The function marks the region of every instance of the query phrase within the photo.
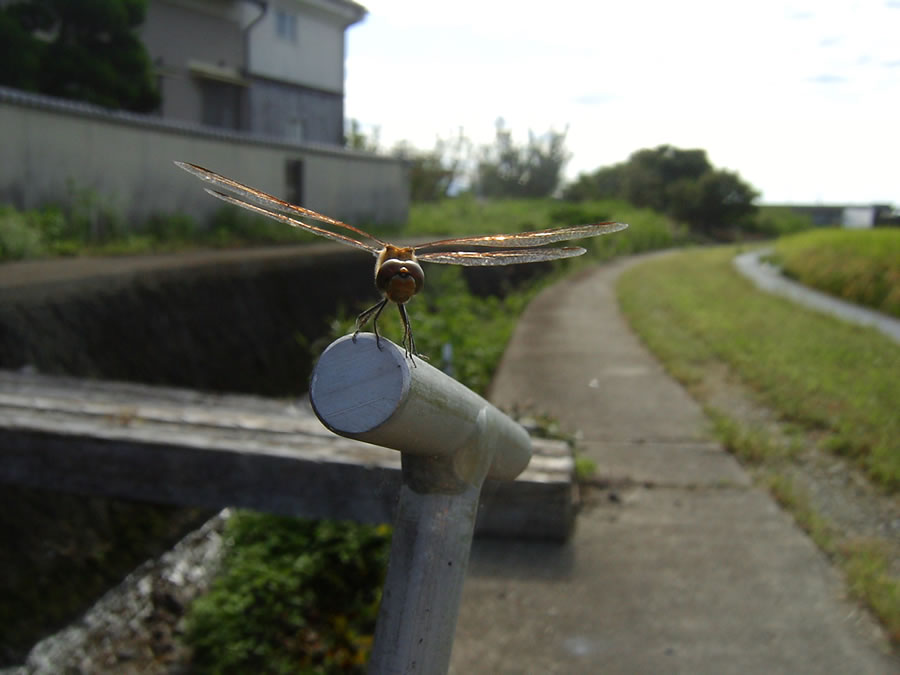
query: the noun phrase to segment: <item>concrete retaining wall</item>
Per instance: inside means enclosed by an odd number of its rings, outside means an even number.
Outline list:
[[[379,299],[372,280],[372,256],[336,244],[317,247],[289,247],[219,252],[203,252],[130,259],[78,259],[5,264],[0,282],[0,369],[34,368],[39,372],[187,387],[204,390],[244,392],[275,396],[305,393],[316,349],[312,343],[328,336],[328,321],[341,303],[351,314]],[[10,279],[32,280],[16,285]]]
[[[301,192],[304,206],[352,223],[404,223],[408,217],[409,195],[407,167],[401,160],[345,150],[338,146],[287,143],[282,140],[167,121],[151,116],[111,111],[91,105],[36,95],[0,87],[0,203],[7,202],[22,208],[34,208],[50,202],[66,203],[71,185],[78,189],[90,189],[128,218],[139,221],[154,213],[184,212],[203,220],[222,205],[204,193],[199,182],[172,165],[173,160],[187,161],[204,166],[288,200],[297,192],[287,165],[298,160],[303,162]]]

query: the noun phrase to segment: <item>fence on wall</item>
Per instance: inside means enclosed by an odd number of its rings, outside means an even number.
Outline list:
[[[282,198],[302,201],[304,206],[353,223],[404,223],[408,215],[409,195],[407,168],[404,161],[322,144],[288,142],[284,140],[166,120],[157,117],[110,110],[92,105],[0,87],[0,203],[10,203],[20,208],[34,208],[49,203],[65,203],[73,191],[90,190],[127,218],[140,221],[155,213],[183,212],[203,220],[221,205],[200,190],[193,179],[171,163],[175,159],[200,164]]]

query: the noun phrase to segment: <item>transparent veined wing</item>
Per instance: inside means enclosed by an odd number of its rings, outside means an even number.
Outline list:
[[[564,248],[555,248],[520,250],[479,252],[463,251],[429,252],[416,255],[417,259],[425,262],[443,264],[453,264],[465,266],[481,266],[504,265],[547,261],[578,256],[584,254],[586,250],[580,247],[566,247]]]
[[[464,245],[511,248],[528,247],[535,247],[557,242],[592,237],[620,231],[628,227],[627,224],[615,222],[598,223],[515,233],[465,237],[448,239],[431,242],[417,246],[416,250],[425,248]]]
[[[375,253],[387,244],[361,229],[311,210],[290,203],[194,164],[176,161],[177,166],[224,191],[207,188],[207,192],[216,197],[232,204],[327,238]],[[350,231],[376,243],[375,245],[298,220],[298,217],[308,218]]]

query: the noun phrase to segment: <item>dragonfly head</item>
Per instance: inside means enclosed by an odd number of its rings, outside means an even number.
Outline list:
[[[375,281],[376,286],[381,293],[390,300],[398,304],[403,304],[410,300],[414,295],[421,291],[424,285],[424,273],[417,261],[392,258],[380,262],[376,268]]]

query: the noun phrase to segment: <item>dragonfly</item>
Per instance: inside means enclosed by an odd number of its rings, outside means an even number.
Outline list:
[[[371,319],[378,347],[381,341],[376,322],[389,302],[398,306],[404,330],[401,344],[408,358],[418,356],[406,305],[417,294],[423,290],[425,277],[420,262],[469,266],[487,266],[542,262],[583,255],[587,250],[580,247],[540,247],[553,243],[592,237],[617,232],[627,228],[627,224],[616,222],[604,222],[516,233],[450,238],[407,247],[393,245],[358,228],[301,206],[295,205],[194,164],[176,161],[176,165],[213,186],[205,189],[209,194],[226,202],[331,240],[371,252],[375,257],[375,286],[383,298],[357,316],[353,340]],[[312,220],[331,226],[334,230],[305,222],[301,218]],[[483,247],[502,250],[467,250],[469,247]],[[425,249],[442,249],[433,252]]]

